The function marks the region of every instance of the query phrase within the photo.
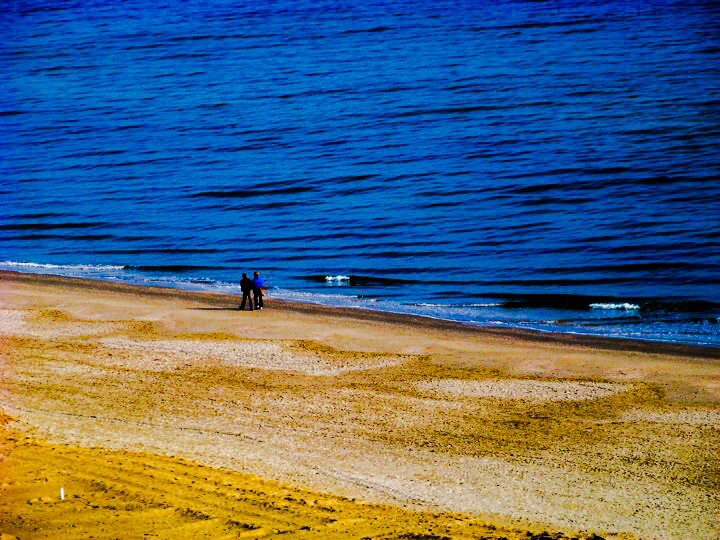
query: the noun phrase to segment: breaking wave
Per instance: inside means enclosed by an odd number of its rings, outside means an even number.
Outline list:
[[[121,265],[70,264],[66,265],[27,262],[3,261],[0,264],[0,268],[37,273],[43,270],[49,271],[53,273],[70,272],[101,272],[122,270],[126,267]]]
[[[622,303],[594,303],[590,304],[590,308],[594,309],[609,310],[639,310],[640,306],[639,305],[626,302]]]

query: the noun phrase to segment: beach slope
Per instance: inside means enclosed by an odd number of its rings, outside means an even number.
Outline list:
[[[510,538],[532,537],[715,538],[720,534],[720,362],[717,350],[655,344],[482,330],[425,319],[268,301],[269,309],[255,313],[237,311],[237,298],[45,276],[0,273],[0,393],[2,436],[0,471],[0,532],[22,538],[143,536],[152,533],[164,538],[293,536],[297,537]]]

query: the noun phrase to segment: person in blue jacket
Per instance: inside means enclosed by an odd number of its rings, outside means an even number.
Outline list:
[[[253,287],[254,305],[255,309],[263,310],[264,305],[263,298],[264,290],[264,283],[260,273],[256,271],[253,278]]]

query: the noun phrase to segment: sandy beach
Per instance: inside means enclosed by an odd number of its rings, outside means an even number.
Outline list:
[[[718,538],[720,534],[720,350],[678,345],[481,329],[415,317],[289,303],[267,297],[267,310],[239,313],[236,297],[5,272],[0,274],[0,393],[2,432],[0,463],[0,535],[21,538],[256,538],[280,535],[291,538]]]

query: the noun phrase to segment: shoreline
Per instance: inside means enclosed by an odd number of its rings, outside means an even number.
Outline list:
[[[417,315],[351,307],[330,306],[274,298],[269,295],[270,309],[363,321],[409,325],[451,332],[516,340],[532,343],[545,343],[613,351],[648,353],[704,359],[720,359],[720,346],[686,344],[649,340],[534,330],[518,328],[491,328],[462,322]],[[0,270],[0,281],[11,281],[40,284],[53,284],[101,291],[116,292],[142,296],[172,298],[195,301],[211,306],[220,306],[239,303],[240,298],[235,295],[202,291],[189,291],[167,287],[129,284],[88,278]]]

